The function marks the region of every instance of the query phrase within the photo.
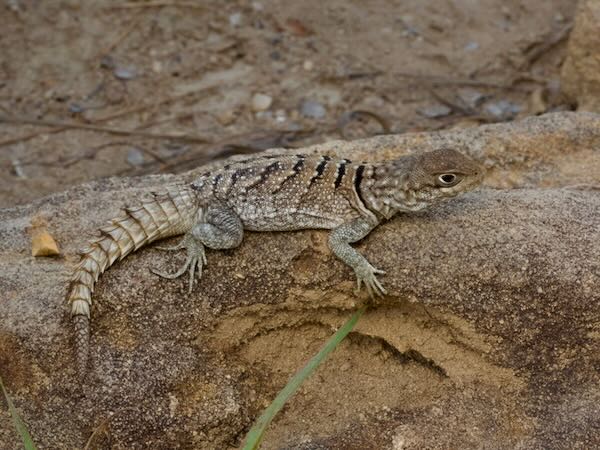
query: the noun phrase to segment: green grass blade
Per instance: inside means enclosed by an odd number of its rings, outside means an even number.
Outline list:
[[[357,322],[368,307],[364,306],[353,314],[350,318],[327,342],[316,355],[311,358],[307,364],[292,377],[288,383],[279,393],[269,406],[256,421],[246,436],[243,450],[254,450],[258,449],[266,429],[276,414],[281,410],[285,403],[296,391],[299,387],[340,343],[354,327]]]
[[[14,425],[17,431],[21,437],[25,450],[36,450],[36,447],[31,436],[28,431],[25,424],[20,417],[17,412],[11,399],[5,389],[1,377],[0,378],[0,387],[7,402],[9,411],[12,417]]]

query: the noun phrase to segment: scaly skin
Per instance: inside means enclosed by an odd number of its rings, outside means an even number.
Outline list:
[[[387,293],[375,275],[385,273],[374,267],[349,244],[360,241],[383,220],[389,219],[399,212],[416,211],[474,188],[482,181],[483,169],[478,163],[453,150],[445,149],[377,163],[358,163],[326,156],[284,155],[271,155],[225,164],[217,170],[205,173],[190,185],[177,187],[136,208],[127,208],[123,217],[111,220],[111,225],[99,229],[101,236],[82,251],[82,260],[74,272],[69,298],[74,323],[78,368],[81,378],[85,375],[89,349],[89,318],[93,288],[100,275],[117,260],[151,242],[168,237],[183,234],[181,244],[165,250],[187,249],[187,257],[184,265],[175,274],[155,273],[166,278],[176,278],[188,271],[190,293],[196,276],[200,277],[206,264],[205,247],[216,249],[236,248],[242,241],[244,231],[286,231],[304,229],[330,229],[328,244],[334,254],[354,270],[359,290],[363,283],[371,297]]]

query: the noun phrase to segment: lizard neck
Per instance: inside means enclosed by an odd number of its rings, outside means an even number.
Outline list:
[[[417,211],[429,206],[427,193],[421,191],[425,188],[412,186],[409,175],[411,168],[408,163],[405,167],[397,161],[390,161],[377,164],[372,164],[365,167],[363,179],[360,185],[360,194],[367,208],[385,219],[389,219],[399,212]]]

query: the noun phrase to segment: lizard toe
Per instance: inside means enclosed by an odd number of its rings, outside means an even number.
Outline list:
[[[376,274],[382,274],[386,273],[382,270],[377,269],[369,265],[356,271],[357,283],[357,287],[356,291],[358,294],[364,282],[369,297],[374,298],[377,296],[382,298],[387,292],[378,279],[377,280]]]
[[[189,243],[185,236],[176,245],[172,246],[155,246],[154,248],[161,251],[175,251],[183,249],[187,247]]]

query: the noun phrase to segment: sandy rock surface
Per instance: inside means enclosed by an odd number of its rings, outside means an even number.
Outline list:
[[[600,436],[600,376],[598,372],[600,331],[600,116],[587,113],[559,113],[506,124],[438,132],[379,137],[361,141],[328,143],[304,151],[336,153],[355,159],[386,159],[408,152],[453,146],[483,162],[489,170],[486,187],[425,212],[398,217],[375,230],[358,246],[374,265],[388,271],[383,281],[390,295],[368,312],[351,335],[293,399],[271,427],[263,448],[361,448],[594,448]],[[149,273],[150,267],[173,271],[183,256],[164,254],[149,246],[108,270],[96,287],[92,326],[91,369],[83,393],[77,384],[70,344],[71,332],[65,296],[75,255],[96,229],[123,207],[174,181],[174,176],[154,176],[135,179],[113,179],[83,185],[20,207],[0,210],[0,364],[7,388],[40,448],[100,448],[235,448],[252,422],[290,377],[365,297],[355,297],[353,273],[327,251],[326,232],[248,233],[240,249],[208,253],[209,265],[193,294],[188,296],[186,280],[165,281]],[[63,254],[58,258],[32,258],[29,229],[33,218],[43,218]],[[0,441],[7,449],[20,448],[7,412],[0,411]]]

